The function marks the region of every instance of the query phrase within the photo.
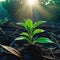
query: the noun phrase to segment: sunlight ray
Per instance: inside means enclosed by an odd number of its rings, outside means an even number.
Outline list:
[[[37,0],[31,1],[33,0],[27,0],[22,6],[19,10],[18,13],[17,11],[15,15],[18,16],[23,16],[21,17],[26,16],[30,16],[31,18],[33,14],[33,10],[34,8],[38,10],[35,12],[39,11],[43,18],[47,18],[48,19],[52,17],[52,13],[51,13],[45,9],[41,4],[40,6],[40,2]],[[19,13],[20,13],[20,14],[19,15]]]

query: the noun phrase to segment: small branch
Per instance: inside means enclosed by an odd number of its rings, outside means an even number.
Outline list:
[[[0,26],[0,30],[5,36],[6,34],[2,29]]]

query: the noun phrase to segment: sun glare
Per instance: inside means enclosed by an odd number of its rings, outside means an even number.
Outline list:
[[[28,0],[28,2],[31,6],[32,5],[36,3],[36,0]]]
[[[4,0],[0,0],[0,2],[6,1]]]
[[[22,5],[22,8],[15,15],[19,15],[19,12],[20,12],[20,15],[24,17],[26,15],[26,18],[28,16],[32,18],[34,13],[36,13],[36,17],[38,17],[38,13],[37,12],[39,12],[43,16],[43,18],[46,18],[49,19],[49,17],[52,17],[51,13],[45,9],[44,9],[44,7],[41,5],[41,2],[42,0],[24,0],[24,4]],[[49,2],[46,5],[48,5]],[[33,13],[34,10],[34,13]],[[24,16],[23,15],[24,14]],[[49,1],[50,1],[50,0]]]

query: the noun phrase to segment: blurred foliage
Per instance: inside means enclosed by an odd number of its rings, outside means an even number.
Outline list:
[[[6,0],[6,1],[2,3],[4,8],[10,13],[8,14],[10,14],[15,18],[16,17],[15,14],[20,8],[21,6],[20,2],[22,1],[14,0]],[[12,13],[13,13],[13,14],[12,15]]]
[[[17,18],[23,18],[21,14],[21,13],[20,9],[21,10],[24,5],[25,7],[24,2],[25,4],[25,0],[5,0],[7,1],[3,2],[2,3],[4,7],[9,13],[9,15],[10,13],[12,17]],[[60,16],[60,7],[59,9],[60,5],[60,0],[39,0],[41,6],[43,6],[45,10],[47,10],[53,14],[53,18],[50,18],[50,20],[53,19],[51,20],[56,20],[57,21],[58,20],[59,22]],[[18,11],[20,12],[16,15],[16,14]],[[27,15],[25,14],[24,14],[22,15]],[[27,11],[26,10],[26,12],[27,12]],[[18,15],[20,16],[17,16]],[[29,17],[28,16],[28,18],[29,18]],[[41,17],[40,16],[40,18],[41,18]]]
[[[8,21],[7,17],[4,18],[6,19],[0,20],[0,25],[6,24]]]

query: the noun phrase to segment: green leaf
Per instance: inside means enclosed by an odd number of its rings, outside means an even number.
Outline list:
[[[33,27],[35,28],[42,24],[46,22],[47,21],[39,21],[35,23]]]
[[[37,43],[35,42],[40,43],[54,43],[54,42],[47,38],[43,37],[41,38],[39,38],[33,42]]]
[[[16,23],[16,24],[25,28],[26,28],[25,24],[21,22],[20,23]]]
[[[19,35],[23,35],[29,37],[29,34],[27,32],[23,32]]]
[[[42,29],[36,29],[35,31],[34,29],[33,35],[44,32],[44,30]]]
[[[27,37],[21,36],[22,37],[18,37],[14,40],[24,40],[28,41],[29,39]]]
[[[7,16],[3,21],[2,19],[2,22],[3,24],[8,22]]]
[[[0,25],[4,24],[8,22],[8,19],[6,17],[4,20],[0,20]]]
[[[25,19],[25,24],[27,28],[31,30],[33,27],[33,23],[31,19],[27,19],[26,21]]]
[[[0,26],[2,24],[2,20],[0,20]]]

